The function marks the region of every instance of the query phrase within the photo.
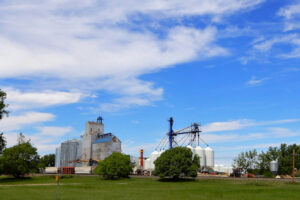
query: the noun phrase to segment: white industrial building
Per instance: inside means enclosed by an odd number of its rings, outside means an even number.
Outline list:
[[[206,147],[205,149],[200,146],[196,146],[195,148],[189,145],[186,147],[192,150],[193,155],[198,155],[200,159],[200,163],[201,171],[205,171],[209,169],[213,169],[215,167],[214,162],[214,151],[210,147]],[[152,152],[149,158],[147,158],[144,162],[144,167],[143,165],[144,170],[150,171],[150,172],[154,170],[155,168],[154,162],[164,151],[164,150],[159,152],[157,151]]]
[[[85,131],[84,135],[81,136],[81,140],[74,139],[63,142],[61,144],[56,150],[55,165],[57,168],[64,167],[81,167],[90,166],[97,163],[97,161],[103,160],[114,152],[121,152],[121,142],[116,136],[111,133],[104,133],[104,125],[102,122],[103,118],[99,117],[96,122],[88,121],[86,124]]]

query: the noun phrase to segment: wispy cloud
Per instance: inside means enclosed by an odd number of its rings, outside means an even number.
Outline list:
[[[253,77],[245,84],[250,87],[261,85],[266,79],[267,81],[267,78],[260,79],[254,78],[256,77]]]
[[[25,137],[30,140],[33,145],[38,149],[39,154],[51,153],[55,152],[55,148],[59,146],[60,142],[59,137],[61,137],[72,131],[72,127],[59,127],[55,126],[51,127],[49,126],[46,126],[42,127],[34,127],[35,131],[34,133],[29,135],[25,133]],[[5,131],[4,136],[7,141],[7,146],[9,147],[17,144],[18,133],[14,132],[6,132]]]
[[[260,126],[271,125],[282,124],[299,122],[300,120],[300,119],[290,119],[278,120],[268,121],[264,121],[258,122],[260,121],[255,121],[247,119],[243,119],[241,120],[237,120],[222,122],[215,122],[207,124],[203,126],[202,127],[202,131],[205,132],[215,132],[224,131],[239,130],[247,127]]]
[[[37,108],[46,107],[57,105],[61,105],[75,103],[79,101],[81,97],[85,96],[84,95],[78,92],[64,92],[47,90],[43,91],[35,92],[23,92],[17,89],[11,88],[3,88],[3,89],[7,94],[7,101],[10,106],[9,107],[10,110],[20,110]]]
[[[209,26],[200,29],[177,24],[173,26],[163,26],[163,35],[158,34],[146,25],[140,28],[141,16],[149,18],[159,24],[162,19],[176,19],[191,16],[208,16],[210,20],[223,19],[223,17],[237,12],[250,10],[261,4],[264,0],[229,0],[225,2],[220,0],[214,1],[165,1],[161,0],[151,1],[140,1],[136,0],[124,1],[103,1],[99,2],[91,0],[85,1],[27,1],[22,2],[11,0],[13,1],[1,1],[0,6],[1,17],[0,24],[1,28],[0,37],[0,78],[25,78],[30,81],[31,94],[39,93],[50,96],[50,94],[44,94],[51,88],[52,97],[59,98],[58,103],[73,103],[68,98],[68,93],[74,97],[74,101],[82,96],[76,92],[59,93],[60,90],[69,91],[73,89],[86,90],[98,91],[103,90],[121,96],[109,102],[102,102],[101,109],[106,110],[116,110],[137,105],[140,106],[151,105],[151,102],[161,99],[163,92],[162,88],[152,87],[153,83],[139,80],[141,75],[154,72],[177,64],[199,59],[228,55],[228,50],[217,44],[217,37],[218,31],[215,27]],[[146,88],[142,94],[132,94],[140,88]],[[111,87],[104,87],[105,82],[109,82]],[[128,103],[120,104],[123,99]]]
[[[26,112],[26,113],[22,115],[12,116],[5,118],[0,121],[0,126],[2,131],[10,131],[19,130],[24,127],[38,123],[40,123],[54,120],[55,116],[54,115],[50,113],[32,112]]]
[[[278,13],[276,13],[280,16],[284,17],[286,21],[285,22],[285,31],[291,31],[289,30],[299,29],[300,27],[300,21],[299,23],[300,15],[300,2],[298,2],[298,3],[286,6],[280,9]]]

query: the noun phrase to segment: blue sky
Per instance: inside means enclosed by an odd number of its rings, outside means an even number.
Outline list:
[[[83,132],[86,121],[94,120],[100,115],[104,117],[105,132],[112,132],[122,140],[124,153],[137,155],[140,148],[144,148],[146,155],[151,153],[168,130],[167,119],[172,115],[175,120],[174,129],[180,129],[189,125],[193,122],[201,122],[203,131],[202,136],[215,151],[216,163],[230,165],[232,160],[240,152],[255,148],[260,151],[283,143],[300,143],[300,63],[300,1],[229,0],[203,1],[156,0],[152,1],[130,0],[101,1],[87,0],[36,1],[0,0],[0,88],[8,93],[7,100],[9,104],[10,116],[0,122],[0,129],[4,131],[9,146],[15,144],[17,133],[22,132],[30,138],[41,154],[52,153],[59,143],[68,139],[78,138]]]

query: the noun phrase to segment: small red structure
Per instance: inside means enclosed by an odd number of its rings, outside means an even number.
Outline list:
[[[140,151],[140,165],[143,169],[143,152],[144,152],[142,148]]]
[[[65,174],[75,174],[75,167],[62,167],[62,173]]]

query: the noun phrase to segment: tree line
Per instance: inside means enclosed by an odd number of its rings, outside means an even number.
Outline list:
[[[48,166],[54,166],[55,159],[55,155],[53,154],[46,155],[42,157],[38,155],[37,150],[32,144],[30,140],[25,137],[23,133],[19,133],[17,140],[17,144],[11,147],[6,148],[7,142],[4,136],[3,132],[0,132],[0,174],[11,175],[17,178],[21,178],[26,174],[39,172]],[[7,118],[9,113],[7,109],[8,105],[5,103],[6,97],[6,93],[0,89],[0,121],[6,116]]]
[[[278,147],[269,147],[267,151],[263,151],[259,154],[255,149],[245,152],[240,153],[233,161],[233,168],[240,169],[244,172],[252,173],[257,174],[261,174],[261,175],[270,173],[270,162],[274,160],[278,160],[278,174],[283,175],[292,174],[292,158],[293,150],[295,150],[296,154],[300,154],[300,145],[294,144],[289,145],[285,144],[282,144]],[[295,168],[300,169],[300,158],[295,158]]]

